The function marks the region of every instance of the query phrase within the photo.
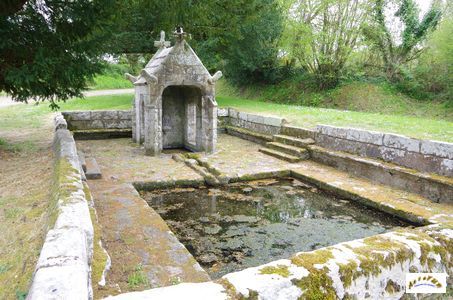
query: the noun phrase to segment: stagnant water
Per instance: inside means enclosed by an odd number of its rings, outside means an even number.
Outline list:
[[[172,230],[214,280],[227,273],[262,264],[281,258],[288,258],[296,252],[312,250],[342,242],[386,232],[393,228],[407,225],[396,219],[376,211],[361,206],[351,201],[339,199],[319,191],[315,188],[294,179],[275,179],[228,185],[224,188],[176,189],[141,193],[148,202],[166,221]]]

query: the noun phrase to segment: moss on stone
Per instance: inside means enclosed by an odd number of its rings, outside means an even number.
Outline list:
[[[392,294],[399,292],[401,290],[401,286],[392,280],[390,278],[387,282],[385,289],[385,290],[387,293]]]
[[[333,281],[327,274],[329,271],[327,267],[320,269],[316,268],[315,265],[321,265],[326,263],[334,257],[329,248],[298,254],[291,259],[292,263],[298,266],[303,267],[310,272],[307,276],[299,280],[293,280],[293,283],[303,291],[303,294],[300,299],[323,299],[327,300],[332,299],[336,299],[336,292],[333,286]]]
[[[358,265],[355,261],[351,261],[346,264],[338,264],[339,268],[340,279],[342,280],[344,287],[348,287],[351,286],[353,280],[356,273],[358,269]]]
[[[301,289],[303,293],[298,299],[323,300],[330,300],[337,299],[336,291],[333,286],[333,281],[328,275],[329,270],[326,266],[322,269],[314,269],[310,272],[308,276],[301,279],[292,281],[295,285]]]
[[[319,270],[314,267],[314,265],[319,264],[326,264],[329,259],[333,259],[334,257],[329,247],[325,249],[321,249],[311,252],[307,252],[298,254],[291,258],[291,262],[296,265],[304,268],[311,272],[312,271]]]
[[[94,208],[90,208],[90,213],[91,219],[93,226],[94,231],[93,244],[93,255],[91,269],[92,267],[92,273],[91,278],[93,287],[96,287],[99,281],[101,281],[104,270],[106,266],[108,257],[101,246],[101,230],[98,222],[97,221],[96,214]]]
[[[276,266],[267,266],[259,270],[260,272],[260,274],[276,274],[286,278],[290,276],[291,274],[287,266],[283,265],[278,265]]]

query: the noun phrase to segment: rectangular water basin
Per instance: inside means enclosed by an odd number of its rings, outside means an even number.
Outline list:
[[[214,280],[230,272],[236,271],[270,262],[277,259],[288,258],[299,251],[309,251],[347,241],[382,233],[400,227],[409,225],[389,215],[367,208],[348,200],[336,198],[298,180],[289,178],[254,181],[232,184],[219,188],[184,188],[154,191],[141,193],[143,198],[157,211],[168,224],[171,229]]]

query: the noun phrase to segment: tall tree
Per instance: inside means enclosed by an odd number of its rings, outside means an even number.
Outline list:
[[[56,100],[64,100],[74,96],[79,96],[85,87],[86,79],[91,77],[99,70],[101,56],[104,51],[103,43],[108,34],[104,29],[108,27],[112,11],[115,4],[115,0],[81,0],[77,1],[63,0],[48,0],[44,1],[27,1],[21,5],[21,1],[8,1],[12,4],[0,17],[0,90],[5,91],[18,101],[26,101],[31,98],[39,100],[49,100],[53,108],[57,107]]]
[[[290,54],[298,60],[302,66],[315,75],[319,86],[321,89],[333,87],[338,83],[341,72],[351,52],[356,45],[360,35],[360,30],[358,30],[366,18],[369,8],[368,0],[292,0],[288,6],[288,18],[285,33],[285,42]]]
[[[118,27],[110,48],[119,53],[151,53],[155,51],[153,40],[158,36],[160,31],[172,32],[176,25],[181,25],[192,37],[191,44],[210,70],[221,68],[227,69],[227,77],[237,82],[241,82],[245,79],[254,79],[258,81],[268,77],[277,63],[277,49],[276,44],[280,36],[282,25],[282,13],[279,9],[277,0],[231,0],[193,1],[184,0],[162,1],[134,0],[121,6],[121,12],[116,14],[122,17],[114,23]],[[171,33],[167,37],[172,38]]]
[[[363,27],[364,35],[371,44],[379,53],[382,59],[387,76],[391,81],[398,81],[402,79],[402,66],[418,57],[424,49],[423,43],[426,39],[429,33],[434,30],[441,17],[441,11],[439,7],[435,5],[431,7],[421,20],[419,20],[419,10],[416,4],[413,0],[375,0],[373,7],[373,17],[370,23]],[[396,5],[397,9],[393,16],[402,24],[400,32],[393,30],[396,25],[387,19],[386,9],[390,9],[392,5]]]

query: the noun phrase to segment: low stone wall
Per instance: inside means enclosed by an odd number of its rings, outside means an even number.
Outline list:
[[[56,220],[53,228],[47,234],[35,271],[27,299],[92,299],[92,292],[90,275],[91,271],[91,261],[93,249],[93,228],[85,192],[87,187],[82,180],[81,166],[77,154],[76,145],[63,117],[59,113],[55,120],[54,150],[56,159],[55,166],[55,190],[56,206],[54,216]]]
[[[229,125],[242,128],[269,135],[279,134],[281,130],[282,125],[286,123],[285,119],[280,118],[276,117],[266,116],[241,112],[231,108],[228,108],[228,118]]]
[[[108,111],[74,111],[62,112],[62,113],[68,124],[68,130],[85,130],[120,129],[132,129],[132,112],[129,110],[110,110]]]
[[[329,149],[348,152],[362,156],[381,159],[385,161],[424,172],[433,173],[446,176],[453,176],[453,144],[451,143],[414,139],[400,135],[348,128],[335,127],[324,125],[318,125],[316,129],[316,144]]]
[[[285,299],[400,299],[405,293],[406,273],[447,273],[451,278],[453,274],[452,255],[452,246],[453,230],[437,226],[420,228],[420,229],[406,229],[339,244],[309,252],[298,253],[288,259],[282,259],[264,265],[225,275],[222,279],[207,283],[183,284],[140,292],[129,293],[107,298],[116,300],[125,299],[168,299],[176,295],[184,295],[189,298],[224,299],[261,299],[266,300]]]
[[[453,176],[453,144],[451,143],[414,139],[400,135],[349,128],[319,125],[313,130],[306,129],[288,125],[285,119],[241,112],[231,108],[220,108],[217,110],[218,116],[218,130],[223,133],[226,127],[231,126],[245,129],[269,136],[279,134],[289,135],[301,138],[313,138],[319,146],[333,150],[342,151],[366,157],[375,158],[423,172],[434,173],[445,176]],[[117,111],[75,111],[62,113],[68,124],[68,129],[81,131],[98,130],[131,130],[132,111],[122,110]],[[83,136],[96,138],[96,134],[91,136],[87,131]]]

